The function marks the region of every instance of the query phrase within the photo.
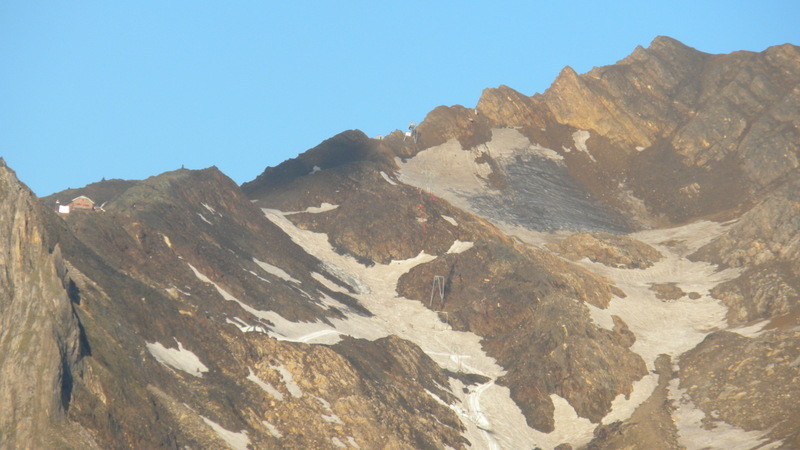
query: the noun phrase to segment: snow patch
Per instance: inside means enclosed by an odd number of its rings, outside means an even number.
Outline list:
[[[333,423],[341,425],[345,425],[342,421],[337,415],[333,414],[321,414],[321,418],[326,422],[329,423]]]
[[[153,357],[159,362],[174,369],[180,370],[190,375],[197,377],[202,377],[202,373],[208,372],[208,369],[194,353],[184,348],[176,338],[178,349],[167,348],[158,342],[150,343],[146,343],[146,347]]]
[[[209,205],[203,202],[200,204],[206,209],[213,214],[217,214],[215,210]]]
[[[341,286],[331,281],[323,275],[316,272],[311,273],[312,278],[313,278],[319,282],[324,286],[332,291],[342,293],[349,294],[349,291]]]
[[[268,263],[259,260],[255,258],[253,260],[261,269],[270,274],[278,277],[286,281],[294,282],[300,284],[300,281],[294,278],[282,269],[278,267]]]
[[[612,402],[611,407],[611,411],[602,419],[601,423],[606,424],[610,424],[616,421],[624,421],[630,417],[639,405],[648,399],[658,385],[658,375],[651,373],[634,383],[632,391],[627,399],[623,394],[619,394]]]
[[[299,386],[294,381],[291,372],[282,365],[270,365],[269,368],[274,370],[278,372],[282,379],[286,387],[289,392],[293,397],[298,398],[302,397],[303,393]]]
[[[443,215],[440,216],[440,217],[452,225],[457,227],[458,226],[458,222],[453,218],[449,216]]]
[[[265,282],[267,283],[271,283],[271,281],[259,275],[255,272],[250,270],[245,269],[246,271],[254,276],[260,280]]]
[[[335,447],[340,448],[345,448],[348,446],[341,441],[341,440],[336,437],[332,437],[331,440],[332,443]]]
[[[278,439],[283,438],[282,434],[274,425],[269,422],[265,420],[262,420],[261,423],[265,426],[272,436]]]
[[[741,335],[746,337],[753,338],[758,337],[766,331],[765,328],[770,322],[770,320],[764,320],[748,326],[744,326],[733,328],[729,328],[728,331],[734,332]]]
[[[277,400],[282,401],[284,398],[282,393],[275,388],[269,383],[262,380],[248,367],[248,371],[249,373],[247,377],[248,380],[251,381],[257,385],[263,390],[269,394]]]
[[[381,176],[383,177],[385,181],[392,185],[397,186],[397,183],[392,180],[384,171],[380,171]]]
[[[586,154],[593,162],[597,162],[593,155],[589,151],[586,145],[587,140],[591,137],[589,131],[583,130],[578,130],[572,134],[573,141],[577,150],[582,152]]]
[[[309,175],[314,174],[320,171],[321,171],[321,169],[320,167],[315,165],[309,173]]]
[[[470,249],[474,246],[473,242],[467,242],[456,240],[447,251],[448,254],[458,254]]]
[[[205,222],[211,225],[213,225],[213,223],[211,222],[200,213],[197,213],[198,216]]]
[[[559,163],[563,163],[564,157],[553,149],[547,148],[537,144],[532,144],[529,149],[533,153],[539,156],[553,161]]]
[[[489,188],[486,179],[492,172],[492,167],[487,163],[476,163],[482,156],[486,155],[495,160],[508,160],[517,156],[526,157],[533,155],[559,162],[563,157],[554,151],[531,143],[529,139],[515,129],[502,128],[504,129],[492,129],[492,139],[485,144],[464,150],[457,139],[453,138],[438,146],[426,149],[407,161],[396,158],[396,163],[401,169],[397,175],[400,181],[413,186],[424,187],[438,196],[447,200],[455,206],[468,211],[472,210],[466,197],[482,194]],[[446,170],[437,170],[434,177],[431,168],[446,168]]]
[[[243,332],[247,333],[248,332],[258,332],[268,334],[267,330],[260,326],[253,326],[242,320],[237,317],[233,317],[233,320],[226,318],[226,323],[232,324],[238,328]]]
[[[238,433],[227,430],[215,422],[202,415],[200,416],[207,425],[209,425],[217,435],[221,438],[234,450],[246,450],[250,442],[246,431],[242,431]]]
[[[244,303],[223,289],[200,272],[190,264],[188,264],[198,279],[212,285],[224,299],[235,302],[247,312],[257,318],[274,324],[268,332],[269,336],[279,340],[308,343],[314,341],[319,343],[334,344],[340,340],[339,336],[340,332],[321,322],[292,322],[273,311],[264,311],[256,309]],[[259,327],[248,331],[257,331],[264,329]],[[242,329],[241,325],[233,323],[238,326]],[[244,325],[248,324],[242,321]]]
[[[323,202],[318,206],[310,206],[305,209],[300,211],[296,211],[286,212],[285,215],[304,213],[316,214],[325,212],[333,210],[339,207],[339,205],[333,204],[327,202]]]

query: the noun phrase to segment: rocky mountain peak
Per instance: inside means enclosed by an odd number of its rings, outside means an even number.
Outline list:
[[[546,112],[530,98],[507,86],[501,85],[496,88],[484,89],[476,107],[477,113],[487,118],[491,127],[501,126],[522,127],[537,127],[541,128],[546,126]]]
[[[655,37],[647,48],[651,52],[664,54],[689,53],[696,53],[703,54],[703,53],[675,39],[668,36],[659,35]]]
[[[390,151],[378,141],[369,138],[361,130],[348,130],[324,141],[317,146],[305,152],[274,167],[269,167],[253,181],[242,184],[243,190],[249,194],[256,195],[256,193],[289,183],[299,177],[359,161],[370,160],[385,162],[391,161]]]

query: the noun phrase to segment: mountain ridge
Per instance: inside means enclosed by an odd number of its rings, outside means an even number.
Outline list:
[[[239,186],[216,168],[171,171],[142,180],[108,180],[36,199],[0,161],[0,201],[8,205],[0,232],[0,256],[6,264],[0,283],[2,317],[0,367],[0,389],[15,413],[0,419],[0,446],[31,442],[50,433],[65,447],[398,448],[620,448],[675,448],[735,442],[751,447],[793,448],[800,444],[798,393],[792,384],[800,374],[800,292],[798,240],[800,201],[797,197],[800,51],[792,45],[710,56],[664,36],[616,63],[579,74],[566,67],[546,92],[528,97],[504,85],[484,90],[475,108],[437,106],[410,134],[398,130],[376,140],[355,129],[343,132]],[[82,194],[103,207],[57,215],[54,207]],[[49,382],[33,387],[18,373],[31,360]],[[65,332],[36,334],[38,353],[17,346],[28,331],[54,328]],[[22,391],[53,405],[36,413]]]

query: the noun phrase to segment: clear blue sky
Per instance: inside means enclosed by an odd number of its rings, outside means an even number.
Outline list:
[[[371,136],[406,127],[409,121],[421,121],[427,112],[440,104],[474,106],[484,88],[506,84],[528,95],[545,90],[562,67],[569,64],[579,72],[615,62],[658,35],[668,35],[702,51],[719,54],[741,49],[758,51],[780,43],[800,44],[800,1],[786,1],[594,2],[474,1],[283,1],[198,2],[194,1],[0,1],[0,155],[39,196],[106,178],[142,178],[179,167],[200,168],[215,165],[240,183],[346,129],[359,128]]]

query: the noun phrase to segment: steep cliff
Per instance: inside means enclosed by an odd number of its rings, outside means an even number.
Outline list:
[[[0,403],[3,413],[0,417],[0,447],[9,448],[66,446],[95,447],[94,442],[82,428],[68,421],[67,416],[72,400],[74,378],[89,350],[81,323],[73,308],[75,286],[69,275],[59,247],[46,232],[46,212],[29,190],[17,180],[13,173],[0,158]]]

